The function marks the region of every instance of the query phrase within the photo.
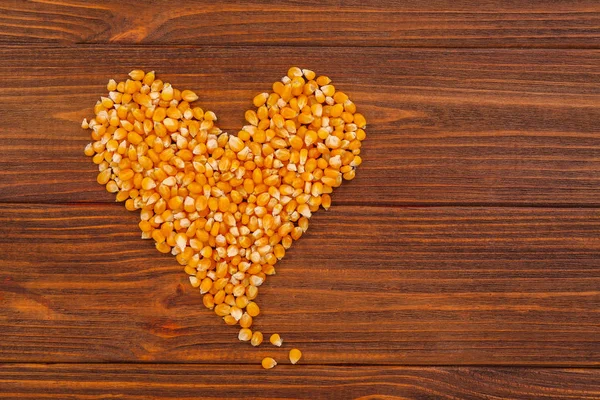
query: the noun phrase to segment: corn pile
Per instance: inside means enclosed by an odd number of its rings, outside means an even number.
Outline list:
[[[152,239],[160,252],[173,254],[189,276],[189,282],[203,294],[203,303],[230,325],[240,325],[239,339],[257,346],[263,341],[262,332],[250,330],[260,310],[255,300],[267,276],[275,274],[275,265],[290,247],[307,229],[310,216],[321,207],[328,209],[331,204],[330,194],[334,188],[355,177],[355,168],[361,164],[360,149],[365,136],[365,119],[347,95],[335,89],[328,77],[316,75],[313,71],[292,67],[286,76],[272,85],[272,92],[259,93],[253,100],[254,108],[245,112],[246,125],[235,136],[224,133],[216,125],[216,113],[191,105],[199,97],[189,89],[181,91],[155,77],[154,72],[131,71],[129,79],[119,83],[111,79],[107,85],[108,95],[97,102],[94,108],[95,117],[81,124],[84,129],[91,129],[92,142],[86,146],[85,152],[99,168],[98,181],[131,211],[140,210],[142,239]],[[293,358],[297,363],[301,353],[295,349]],[[277,334],[271,341],[282,345]],[[262,364],[271,367],[276,364],[269,361]]]

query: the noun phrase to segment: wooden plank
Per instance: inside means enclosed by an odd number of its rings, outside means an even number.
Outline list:
[[[277,266],[277,273],[260,288],[259,302],[262,312],[255,324],[266,336],[278,331],[286,341],[280,350],[268,344],[255,349],[237,340],[237,330],[222,323],[213,313],[203,308],[198,289],[193,289],[172,256],[159,254],[150,242],[139,239],[136,216],[115,205],[44,206],[0,204],[0,223],[8,234],[0,238],[0,362],[136,362],[255,363],[268,354],[283,358],[293,345],[302,349],[309,364],[526,365],[599,366],[600,356],[600,246],[598,209],[490,208],[396,208],[335,206],[314,216],[308,231]]]
[[[350,49],[346,48],[241,47],[229,48],[80,46],[75,48],[28,47],[0,48],[0,87],[3,92],[0,157],[0,201],[37,202],[112,202],[113,197],[95,183],[95,168],[81,152],[89,137],[80,127],[81,118],[90,116],[93,103],[106,91],[104,86],[109,77],[122,77],[135,66],[154,70],[177,87],[195,89],[201,94],[200,105],[216,111],[222,128],[235,133],[242,125],[243,111],[250,106],[253,95],[264,90],[291,65],[300,64],[331,75],[337,87],[349,93],[369,120],[368,137],[364,144],[364,161],[355,180],[341,188],[335,197],[346,204],[443,205],[600,205],[600,129],[596,121],[600,120],[600,51],[492,50],[414,50],[383,48]]]
[[[200,398],[234,399],[238,398],[307,399],[391,398],[414,399],[472,399],[491,398],[514,399],[532,398],[543,399],[597,399],[600,395],[600,369],[490,368],[464,368],[446,367],[442,368],[330,366],[280,365],[269,371],[261,370],[259,366],[242,366],[162,364],[78,364],[6,364],[0,366],[0,398],[43,399],[125,397],[129,399],[194,399]]]
[[[564,3],[548,0],[538,1],[496,0],[480,3],[465,0],[419,1],[413,0],[400,3],[390,0],[371,2],[352,0],[342,2],[309,0],[301,2],[255,1],[231,2],[220,0],[209,2],[186,2],[182,4],[166,1],[126,2],[113,0],[96,3],[80,0],[65,1],[3,2],[0,8],[0,42],[13,43],[49,42],[54,43],[109,43],[227,45],[394,46],[427,47],[579,47],[600,47],[600,6],[593,0]]]

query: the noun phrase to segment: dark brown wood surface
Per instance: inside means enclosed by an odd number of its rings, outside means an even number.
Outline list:
[[[0,366],[0,398],[49,399],[81,398],[184,399],[247,399],[262,398],[343,399],[350,398],[373,399],[530,399],[599,399],[600,369],[571,369],[447,367],[440,368],[365,366],[346,367],[336,366],[299,366],[283,365],[274,370],[266,371],[247,366],[216,366],[165,364],[58,364],[51,365],[22,364]],[[335,397],[327,396],[335,392]]]
[[[4,144],[0,148],[0,197],[1,201],[58,203],[71,202],[113,202],[114,196],[100,193],[90,160],[80,155],[90,138],[80,127],[81,119],[92,116],[92,107],[99,96],[107,93],[105,85],[109,77],[124,79],[126,72],[136,67],[156,70],[160,77],[182,88],[192,88],[200,94],[199,104],[218,113],[220,127],[236,133],[244,124],[243,115],[255,94],[265,90],[292,65],[303,64],[331,75],[336,86],[348,92],[369,119],[368,140],[364,142],[364,164],[352,185],[343,185],[335,199],[347,204],[432,205],[575,205],[600,206],[600,140],[598,124],[600,117],[600,50],[465,50],[366,48],[355,56],[352,48],[310,48],[299,51],[292,47],[218,47],[214,48],[103,46],[68,47],[22,46],[0,49],[0,84],[4,89],[0,129]],[[349,64],[344,61],[354,57],[356,61]]]
[[[267,44],[306,46],[331,46],[442,47],[505,47],[600,48],[600,6],[596,0],[579,0],[575,3],[546,0],[487,0],[478,2],[467,0],[411,0],[407,1],[385,0],[370,1],[354,0],[340,1],[324,0],[284,1],[267,0],[234,1],[218,0],[209,2],[157,0],[140,2],[115,0],[96,2],[81,0],[36,1],[6,0],[0,4],[0,41],[6,43],[127,43],[144,44],[246,45],[259,46]]]
[[[372,1],[236,2],[11,0],[0,2],[0,366],[0,398],[261,398],[600,398],[600,26],[600,4],[595,1]],[[265,334],[279,332],[285,339],[281,350],[267,344],[257,348],[238,342],[235,331],[206,309],[173,257],[158,253],[149,241],[141,241],[135,213],[129,213],[95,182],[96,168],[81,152],[90,138],[80,127],[110,77],[122,78],[134,67],[153,70],[176,87],[195,89],[204,108],[217,112],[220,127],[236,133],[253,95],[268,88],[294,64],[332,76],[335,85],[349,94],[369,120],[363,160],[356,177],[334,193],[332,210],[317,212],[306,235],[295,244],[260,291],[261,316],[255,322]],[[297,346],[305,353],[300,365],[286,365],[287,350]],[[269,354],[282,363],[273,370],[264,372],[258,363]]]
[[[7,319],[0,321],[0,359],[16,362],[78,362],[125,361],[233,363],[253,363],[272,353],[284,359],[291,346],[301,346],[307,363],[332,364],[489,365],[526,365],[599,366],[600,354],[597,339],[600,334],[600,222],[597,209],[493,208],[400,208],[333,206],[331,211],[316,214],[306,235],[296,243],[277,267],[278,273],[260,288],[259,302],[262,312],[255,324],[264,334],[279,333],[287,340],[283,350],[267,346],[253,348],[236,340],[237,331],[223,324],[212,312],[204,309],[198,289],[193,289],[172,256],[158,254],[149,241],[141,241],[136,222],[138,217],[118,205],[48,206],[12,204],[0,206],[0,223],[11,235],[0,238],[4,311]]]

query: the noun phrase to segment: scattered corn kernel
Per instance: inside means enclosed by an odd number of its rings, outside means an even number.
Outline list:
[[[280,348],[283,342],[279,334],[272,334],[270,337],[270,342],[274,345]]]
[[[262,367],[265,369],[271,369],[277,365],[277,363],[273,358],[269,357],[265,357],[262,361]]]
[[[259,307],[258,306],[255,302],[251,301],[251,303],[250,301],[246,307],[247,314],[248,313],[251,317],[255,317],[259,315],[260,311]]]
[[[289,356],[290,362],[293,364],[295,364],[301,359],[302,355],[301,351],[295,348],[291,350],[290,349]]]
[[[263,339],[263,335],[260,331],[256,331],[252,333],[251,344],[256,347],[257,346],[258,346],[262,343]]]
[[[144,71],[140,70],[134,70],[130,72],[129,75],[132,79],[136,81],[140,81],[144,78],[145,74]]]
[[[188,102],[192,102],[197,100],[198,99],[198,95],[192,91],[190,90],[185,90],[181,92],[181,97],[184,101]]]
[[[241,341],[247,341],[251,340],[253,334],[251,330],[247,328],[243,328],[239,331],[238,338]]]

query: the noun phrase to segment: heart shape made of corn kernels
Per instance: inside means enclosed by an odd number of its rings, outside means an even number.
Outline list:
[[[235,136],[223,132],[215,125],[216,115],[191,104],[199,98],[190,90],[178,90],[156,78],[154,72],[131,71],[129,79],[118,83],[111,79],[107,85],[108,95],[97,102],[94,108],[95,117],[82,123],[83,129],[91,129],[92,142],[86,146],[85,152],[99,168],[98,181],[131,211],[140,210],[142,238],[152,239],[160,252],[173,254],[189,276],[191,285],[199,288],[205,306],[211,309],[229,325],[240,325],[239,339],[257,345],[262,341],[262,333],[250,330],[253,320],[260,312],[255,299],[267,276],[275,273],[275,263],[284,257],[286,249],[307,230],[309,217],[321,207],[328,209],[331,203],[330,193],[345,180],[352,180],[361,159],[359,155],[366,122],[347,95],[335,89],[328,77],[316,75],[313,71],[292,66],[285,77],[273,84],[272,91],[258,94],[253,99],[254,108],[245,112],[246,126]]]

